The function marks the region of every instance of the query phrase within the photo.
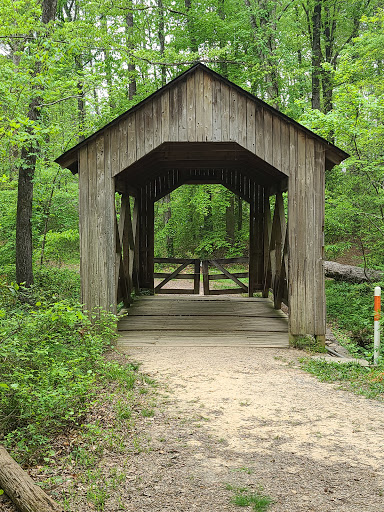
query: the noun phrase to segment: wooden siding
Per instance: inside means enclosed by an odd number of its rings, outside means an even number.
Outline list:
[[[115,248],[116,244],[115,231],[115,192],[114,181],[111,175],[111,168],[116,158],[118,147],[115,137],[119,134],[115,129],[114,132],[99,136],[98,138],[80,151],[79,177],[80,241],[82,296],[82,300],[87,310],[93,310],[98,308],[115,311],[116,307]]]
[[[323,252],[325,145],[306,132],[224,81],[218,80],[198,67],[194,73],[186,75],[185,79],[163,90],[89,141],[79,149],[80,229],[82,299],[87,309],[100,308],[115,311],[118,293],[127,278],[128,289],[143,287],[153,289],[153,206],[155,201],[184,183],[209,181],[223,184],[251,204],[250,291],[262,289],[265,295],[271,287],[275,294],[275,307],[286,297],[287,279],[290,316],[290,333],[294,335],[307,334],[323,336],[325,332],[325,314]],[[115,177],[126,193],[135,195],[134,216],[127,221],[126,228],[131,237],[118,240],[115,206]],[[281,195],[287,178],[289,195],[288,227],[285,226]],[[278,208],[271,217],[267,195],[276,194]],[[201,152],[200,159],[196,158],[196,168],[191,169],[190,162],[195,160],[195,147]],[[285,235],[288,230],[289,253]],[[189,143],[200,143],[197,147]]]
[[[306,135],[298,134],[297,143],[290,146],[291,159],[297,159],[296,172],[292,172],[289,181],[288,199],[289,239],[289,281],[290,331],[291,335],[312,334],[319,336],[325,336],[325,302],[323,256],[324,202],[324,178],[325,156],[324,151],[318,143],[310,139]]]
[[[290,127],[297,134],[298,130],[282,118],[274,117],[269,109],[263,107],[240,93],[238,89],[218,80],[214,80],[210,74],[198,69],[194,74],[186,76],[185,80],[163,91],[161,95],[153,97],[144,104],[141,109],[131,112],[115,126],[110,128],[113,140],[117,142],[116,165],[113,166],[113,176],[115,176],[165,142],[235,142],[272,166],[288,177],[291,166],[289,148]]]

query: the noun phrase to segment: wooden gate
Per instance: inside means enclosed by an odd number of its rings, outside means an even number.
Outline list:
[[[248,258],[226,258],[228,259],[202,260],[203,288],[204,295],[214,295],[231,294],[248,293],[249,287],[241,281],[240,278],[245,278],[249,279],[249,272],[231,272],[225,268],[225,265],[232,264],[248,264]],[[236,288],[214,289],[211,288],[210,283],[217,280],[228,280],[228,279],[232,280],[237,286]],[[220,271],[220,273],[209,273],[210,267],[212,267]]]
[[[167,264],[180,264],[174,271],[168,272],[154,272],[154,278],[164,278],[155,288],[155,293],[168,294],[199,294],[200,288],[200,259],[169,258],[154,258],[154,263]],[[189,289],[177,288],[164,288],[165,285],[173,279],[193,280],[193,288]],[[183,270],[193,265],[194,269],[194,273],[182,273]]]
[[[249,279],[249,272],[231,272],[224,266],[232,264],[248,264],[248,258],[235,258],[202,260],[196,259],[170,258],[154,258],[154,263],[169,265],[180,264],[175,270],[167,272],[154,272],[154,279],[162,278],[163,280],[155,286],[155,293],[162,294],[200,294],[200,270],[202,271],[203,279],[203,295],[214,295],[248,293],[249,287],[239,279],[243,278]],[[180,288],[164,288],[165,285],[174,279],[193,280],[193,288],[188,289]],[[212,281],[225,280],[230,279],[238,286],[236,288],[214,289],[210,284]],[[189,266],[193,266],[195,272],[191,273],[183,273]],[[217,273],[209,273],[210,269],[215,269]]]

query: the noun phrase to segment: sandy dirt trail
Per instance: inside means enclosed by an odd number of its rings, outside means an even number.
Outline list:
[[[144,496],[133,498],[130,510],[138,509],[152,511],[169,510],[184,511],[197,509],[212,512],[238,509],[229,503],[231,494],[225,490],[225,484],[247,486],[252,490],[261,485],[275,501],[269,510],[277,512],[311,511],[370,512],[384,511],[384,404],[354,395],[332,384],[322,383],[298,368],[297,360],[299,353],[293,350],[234,348],[145,347],[128,349],[130,357],[142,363],[141,370],[159,381],[162,412],[147,429],[154,443],[153,455],[142,459]],[[162,467],[158,454],[164,453],[159,445],[168,453],[172,444],[176,455],[172,464]]]

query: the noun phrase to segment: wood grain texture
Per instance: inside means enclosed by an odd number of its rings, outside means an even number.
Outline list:
[[[128,309],[128,316],[119,322],[119,338],[118,343],[119,347],[130,346],[161,345],[166,346],[237,346],[271,347],[288,348],[288,326],[286,317],[283,313],[274,311],[271,302],[267,299],[242,299],[238,298],[213,296],[204,297],[196,296],[160,297],[148,297],[138,300]]]
[[[3,446],[0,446],[0,487],[4,490],[7,495],[21,512],[64,512],[64,509],[42,490],[43,489],[35,484],[30,476],[16,462],[8,453]]]

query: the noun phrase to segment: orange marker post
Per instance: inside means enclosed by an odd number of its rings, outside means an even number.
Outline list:
[[[378,361],[380,354],[380,325],[381,303],[381,287],[375,287],[374,294],[374,364],[376,365]]]

